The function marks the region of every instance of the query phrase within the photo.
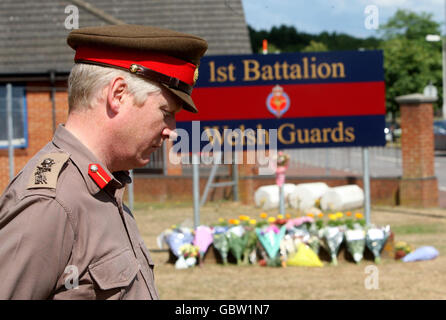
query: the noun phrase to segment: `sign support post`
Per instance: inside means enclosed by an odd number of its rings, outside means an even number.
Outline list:
[[[193,191],[194,213],[194,229],[195,229],[199,226],[200,222],[200,203],[199,184],[199,155],[197,152],[193,152],[192,155],[193,177]]]
[[[365,202],[364,207],[365,211],[366,223],[368,225],[370,225],[370,186],[369,165],[369,160],[368,147],[364,147],[362,148],[363,168],[363,181],[365,197]]]
[[[284,189],[284,185],[282,183],[279,187],[279,213],[282,215],[286,214],[285,213]]]

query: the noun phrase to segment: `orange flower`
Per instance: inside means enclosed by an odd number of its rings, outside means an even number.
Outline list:
[[[261,218],[266,219],[268,216],[268,214],[264,212],[263,211],[260,215]]]
[[[291,215],[287,213],[285,216],[288,220],[289,219],[291,218]]]
[[[314,218],[315,215],[313,215],[315,214],[310,212],[306,214],[308,217]]]
[[[352,216],[352,212],[348,211],[347,213],[346,211],[346,215],[349,217]]]
[[[364,217],[362,213],[357,212],[355,215],[356,218],[359,219],[363,219]]]
[[[324,214],[322,213],[320,213],[316,216],[318,216],[318,218],[323,218]]]
[[[230,219],[228,220],[229,224],[235,224],[236,219]]]

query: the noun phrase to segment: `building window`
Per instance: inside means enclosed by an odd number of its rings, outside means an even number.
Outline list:
[[[26,97],[25,86],[21,85],[12,85],[12,106],[13,128],[13,144],[15,148],[26,148],[28,145],[26,103]],[[7,123],[6,100],[6,85],[1,83],[0,88],[0,149],[8,148],[8,132]]]

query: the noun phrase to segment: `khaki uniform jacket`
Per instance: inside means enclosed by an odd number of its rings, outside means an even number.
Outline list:
[[[120,172],[110,173],[84,145],[62,126],[59,126],[52,141],[30,160],[9,185],[0,199],[0,299],[158,299],[158,294],[154,284],[153,261],[138,231],[134,218],[128,208],[122,202],[125,184],[131,182],[128,172]],[[111,179],[102,190],[88,173],[90,164],[97,164],[102,167]]]

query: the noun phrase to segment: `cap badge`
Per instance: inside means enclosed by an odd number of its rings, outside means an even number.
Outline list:
[[[194,86],[195,84],[198,79],[199,75],[198,66],[195,70],[194,75],[193,82]]]
[[[136,64],[132,64],[129,69],[130,72],[135,73],[139,70],[139,68]]]

